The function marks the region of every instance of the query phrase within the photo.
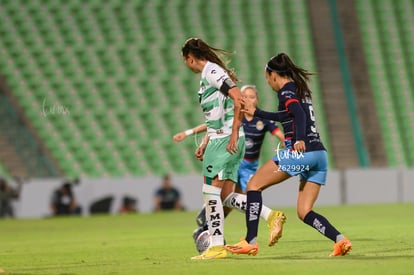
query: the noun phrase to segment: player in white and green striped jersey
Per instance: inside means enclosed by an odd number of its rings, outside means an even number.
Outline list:
[[[224,217],[222,200],[220,196],[223,186],[233,186],[237,181],[237,171],[244,154],[245,145],[244,140],[244,134],[241,124],[242,115],[241,110],[241,92],[235,83],[237,79],[233,71],[227,68],[221,57],[229,52],[219,49],[210,46],[202,40],[197,38],[189,38],[182,48],[182,55],[187,67],[196,73],[201,73],[200,89],[198,93],[200,104],[205,116],[205,122],[207,126],[207,134],[196,151],[196,157],[203,161],[204,184],[202,189],[204,202],[206,207],[206,217],[211,238],[210,247],[204,253],[191,258],[195,260],[200,260],[224,258],[227,254],[224,248]],[[232,185],[227,183],[232,181]]]

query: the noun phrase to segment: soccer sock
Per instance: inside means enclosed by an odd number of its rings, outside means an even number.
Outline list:
[[[223,202],[223,206],[234,208],[244,213],[246,211],[247,197],[245,194],[231,192]],[[263,219],[267,220],[271,211],[273,211],[268,207],[262,204],[262,209],[260,213],[260,215]]]
[[[234,208],[240,211],[241,212],[245,212],[246,208],[246,195],[232,192],[232,193],[229,194],[223,202],[223,205],[230,208]]]
[[[206,210],[204,204],[203,207],[201,211],[199,213],[196,218],[196,222],[198,226],[204,230],[208,230],[208,226],[206,218]],[[224,218],[226,218],[231,211],[233,209],[225,206],[223,210],[224,210]]]
[[[260,213],[260,217],[261,217],[265,220],[267,221],[271,211],[273,211],[270,208],[263,204],[262,203],[262,208]]]
[[[334,241],[335,242],[337,242],[337,236],[340,239],[344,237],[338,232],[336,228],[332,226],[326,218],[319,214],[311,210],[308,214],[304,217],[303,222],[311,226],[328,238]]]
[[[220,245],[224,245],[224,216],[223,205],[220,196],[221,188],[205,184],[204,183],[202,188],[203,194],[203,198],[205,203],[206,211],[206,218],[208,225],[208,229],[211,236],[211,242],[210,247]]]
[[[259,222],[259,213],[261,212],[262,204],[262,196],[260,191],[248,191],[247,194],[247,201],[246,218],[247,232],[246,237],[246,241],[251,244],[252,244],[256,243],[257,239]]]

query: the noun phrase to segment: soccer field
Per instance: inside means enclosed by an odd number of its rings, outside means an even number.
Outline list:
[[[391,204],[385,205],[345,206],[337,207],[318,207],[314,209],[324,214],[344,234],[351,239],[353,246],[351,253],[345,257],[329,258],[333,243],[325,238],[316,231],[298,220],[294,209],[284,209],[288,216],[283,237],[275,247],[267,247],[267,227],[261,219],[259,237],[260,250],[258,256],[229,255],[227,259],[208,261],[191,261],[190,257],[197,254],[191,235],[195,225],[195,212],[180,212],[130,215],[56,218],[29,220],[0,220],[0,273],[9,274],[414,274],[414,220],[412,215],[414,204]],[[226,240],[230,243],[237,242],[245,233],[244,215],[235,211],[226,219],[225,230]]]

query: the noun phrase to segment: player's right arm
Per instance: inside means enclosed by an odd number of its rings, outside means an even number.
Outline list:
[[[290,118],[290,116],[286,110],[274,112],[268,112],[260,109],[255,106],[250,102],[249,102],[244,98],[242,98],[243,110],[242,108],[241,112],[248,115],[257,117],[263,119],[271,120],[281,122],[286,120]]]
[[[178,133],[173,136],[173,141],[177,143],[177,142],[181,142],[183,140],[188,136],[194,134],[202,132],[204,132],[207,130],[207,126],[205,124],[201,124],[193,128]]]

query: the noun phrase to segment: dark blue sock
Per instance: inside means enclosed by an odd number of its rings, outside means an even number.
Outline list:
[[[246,237],[246,241],[250,243],[253,239],[253,243],[255,243],[257,237],[260,215],[262,207],[262,196],[260,191],[248,191],[247,194],[246,218],[247,233]]]
[[[319,214],[313,211],[310,211],[304,218],[303,222],[311,226],[324,235],[335,242],[336,242],[336,237],[341,234],[329,223],[329,222],[326,218]]]

